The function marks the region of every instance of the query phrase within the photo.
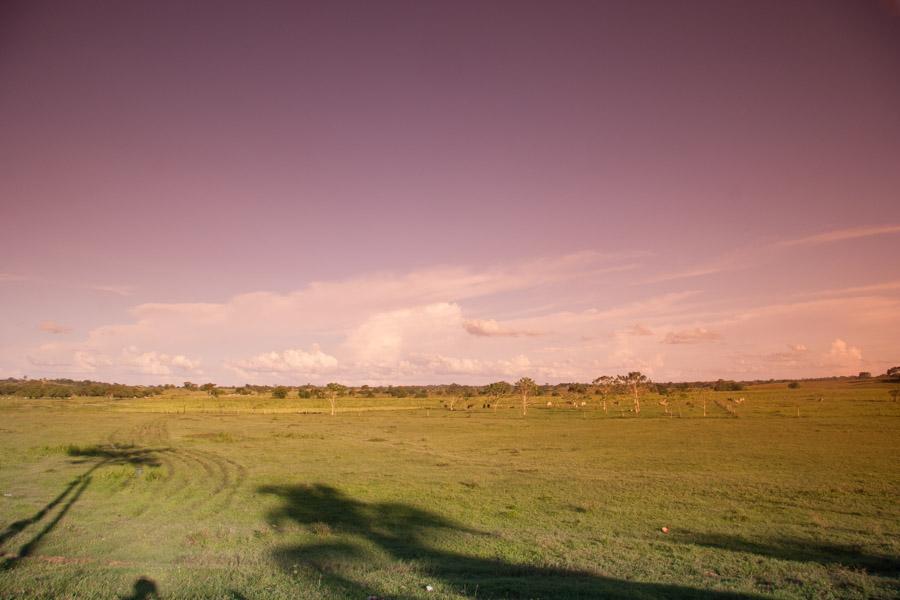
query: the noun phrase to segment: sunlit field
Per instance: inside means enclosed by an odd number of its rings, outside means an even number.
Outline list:
[[[740,392],[696,392],[661,406],[656,395],[646,395],[639,418],[626,411],[627,397],[607,401],[606,412],[597,398],[536,397],[524,418],[514,396],[488,409],[480,397],[447,410],[444,398],[340,398],[334,417],[326,400],[206,394],[172,389],[162,396],[138,399],[0,399],[0,561],[0,596],[7,598],[666,598],[890,598],[900,593],[900,405],[889,397],[890,386],[873,382],[804,382],[797,390],[778,384],[753,386]]]

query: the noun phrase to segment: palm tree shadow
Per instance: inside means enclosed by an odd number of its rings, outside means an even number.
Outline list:
[[[858,546],[792,538],[778,538],[765,543],[748,540],[740,537],[720,534],[706,534],[686,532],[676,538],[696,545],[722,549],[737,552],[745,552],[784,560],[802,562],[814,562],[827,566],[833,564],[863,570],[874,574],[897,578],[900,574],[900,559],[896,556],[868,552]]]
[[[372,548],[392,561],[414,566],[417,573],[458,593],[476,593],[479,598],[615,598],[654,598],[749,599],[755,596],[724,592],[707,591],[675,585],[633,582],[604,577],[585,571],[517,564],[441,549],[429,542],[447,532],[487,535],[455,523],[435,513],[399,503],[367,503],[349,497],[333,487],[318,485],[263,486],[258,491],[279,497],[283,503],[269,513],[269,519],[277,523],[290,522],[306,526],[315,531],[334,532],[360,540],[360,543],[333,541],[281,546],[272,553],[275,560],[288,573],[300,564],[318,572],[334,597],[365,597],[374,595],[406,600],[421,596],[413,592],[393,593],[377,590],[362,582],[363,571],[371,567]]]
[[[0,570],[8,570],[16,566],[19,561],[33,553],[44,537],[54,529],[79,499],[90,484],[94,472],[101,467],[119,464],[128,464],[146,466],[158,466],[159,462],[153,456],[153,450],[118,446],[95,446],[84,449],[75,448],[69,450],[69,455],[79,457],[72,463],[77,464],[92,463],[91,467],[68,483],[61,493],[30,517],[11,523],[0,534],[0,548],[8,541],[31,526],[40,522],[61,504],[60,510],[43,527],[21,546],[15,556],[6,557],[0,564]]]

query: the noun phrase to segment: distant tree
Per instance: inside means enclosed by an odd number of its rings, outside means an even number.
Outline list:
[[[796,381],[791,381],[793,382],[788,383],[787,387],[790,389],[796,389],[800,387],[800,383]]]
[[[613,394],[617,385],[616,379],[611,376],[606,375],[595,378],[592,383],[595,387],[596,393],[601,396],[601,401],[604,412],[608,413],[607,403],[608,397]]]
[[[886,371],[886,375],[891,378],[893,378],[900,379],[900,366],[897,366],[890,368]]]
[[[212,383],[205,383],[199,387],[200,390],[209,392],[211,390],[216,387],[216,384]]]
[[[210,396],[214,397],[218,397],[222,395],[224,393],[222,389],[217,387],[213,387],[207,391]]]
[[[639,416],[641,409],[640,400],[640,396],[643,390],[651,383],[648,377],[638,371],[630,372],[626,375],[619,375],[616,380],[632,393],[635,416]]]
[[[489,384],[487,387],[487,394],[491,399],[491,403],[492,407],[495,411],[500,403],[501,399],[510,394],[513,390],[513,386],[505,381],[499,381]]]
[[[195,384],[189,381],[187,381],[183,383],[183,388],[186,390],[191,390],[189,391],[197,390],[198,388],[197,384]]]
[[[44,391],[44,395],[51,398],[67,398],[73,396],[72,390],[69,386],[61,385],[50,385],[45,387]]]
[[[283,386],[277,386],[272,389],[272,397],[278,399],[282,399],[286,398],[289,391],[287,387]]]
[[[744,388],[743,384],[734,381],[719,379],[713,385],[713,389],[716,391],[740,391]]]
[[[331,409],[331,414],[332,416],[336,414],[336,401],[338,396],[344,394],[346,390],[346,386],[333,382],[327,384],[326,388]]]
[[[523,377],[516,382],[515,387],[516,391],[521,395],[522,401],[522,408],[523,416],[527,415],[527,402],[529,394],[532,394],[536,388],[536,385],[532,378]]]
[[[859,372],[858,377],[858,378],[862,379],[867,378],[871,378],[872,376],[871,372]]]

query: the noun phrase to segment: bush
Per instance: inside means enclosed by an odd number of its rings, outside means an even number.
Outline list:
[[[288,393],[288,388],[281,386],[276,386],[272,391],[272,398],[282,399],[286,398]]]
[[[743,384],[733,381],[729,381],[720,379],[715,382],[713,389],[716,391],[740,391],[744,389]]]
[[[796,389],[800,387],[800,386],[799,382],[794,381],[789,383],[787,387],[790,389]]]

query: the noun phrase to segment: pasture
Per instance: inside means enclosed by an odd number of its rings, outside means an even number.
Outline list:
[[[0,396],[0,597],[5,598],[513,598],[892,598],[900,594],[900,406],[888,396],[890,386],[874,382],[805,382],[797,390],[778,384],[753,386],[741,392],[705,392],[671,402],[668,415],[650,394],[639,418],[610,402],[605,412],[595,397],[575,409],[560,398],[535,397],[526,418],[517,408],[445,410],[439,398],[342,398],[333,417],[325,400],[252,396],[212,396],[174,389],[159,397],[116,400],[103,398],[33,399]]]

